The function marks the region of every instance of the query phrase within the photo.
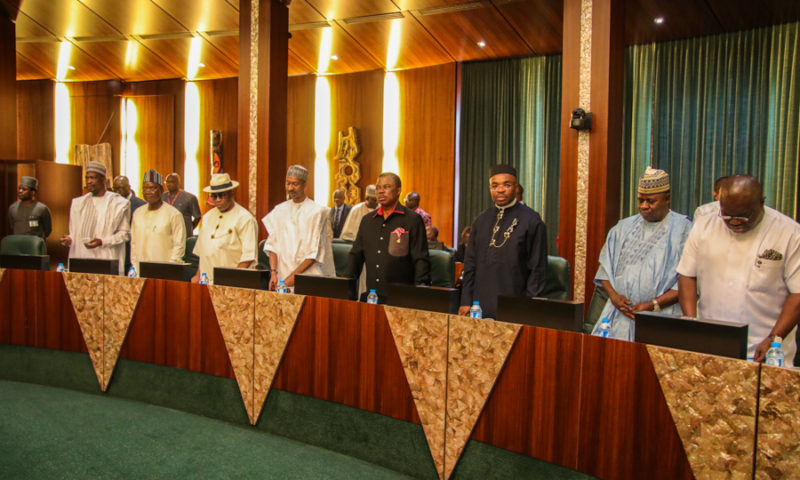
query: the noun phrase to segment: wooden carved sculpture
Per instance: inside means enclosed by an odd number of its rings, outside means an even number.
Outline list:
[[[360,179],[360,168],[359,164],[355,159],[360,152],[356,131],[354,127],[350,126],[345,136],[341,130],[338,134],[338,145],[337,152],[334,158],[338,161],[338,167],[335,179],[335,185],[337,190],[343,190],[345,193],[345,202],[349,205],[354,205],[361,201],[360,190],[356,184]]]

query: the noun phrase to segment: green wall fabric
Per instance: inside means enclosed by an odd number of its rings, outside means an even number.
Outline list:
[[[711,189],[716,178],[735,173],[746,173],[756,176],[763,183],[767,204],[797,219],[798,157],[800,153],[800,67],[800,22],[747,31],[655,44],[633,46],[626,49],[624,152],[622,175],[622,217],[636,213],[636,186],[638,178],[648,165],[667,170],[672,178],[672,209],[690,216],[698,205],[712,201]]]
[[[556,254],[555,240],[558,230],[558,216],[560,159],[561,56],[549,56],[468,63],[463,64],[459,125],[459,231],[472,223],[476,216],[492,204],[487,182],[490,165],[506,162],[518,168],[519,181],[525,189],[523,200],[541,215],[547,226],[549,252]]]

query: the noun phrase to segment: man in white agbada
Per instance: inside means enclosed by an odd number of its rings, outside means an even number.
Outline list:
[[[176,209],[162,200],[163,186],[163,177],[156,171],[152,169],[144,174],[142,194],[147,206],[136,209],[133,215],[131,225],[131,265],[139,272],[139,263],[143,261],[147,262],[182,263],[185,249],[186,234],[183,215]]]
[[[365,201],[357,204],[352,208],[344,224],[340,237],[343,240],[354,241],[361,221],[364,215],[374,211],[378,206],[375,185],[371,184],[365,188]]]
[[[292,165],[288,170],[285,184],[288,200],[278,205],[262,219],[269,235],[263,249],[269,256],[271,272],[269,286],[270,290],[274,290],[280,280],[284,280],[287,287],[293,288],[295,275],[300,274],[318,276],[335,276],[335,270],[331,242],[332,237],[329,219],[329,208],[317,204],[305,195],[305,189],[308,171],[300,165]]]
[[[231,180],[227,173],[219,173],[212,176],[209,186],[202,189],[209,194],[215,207],[203,215],[193,253],[199,257],[199,269],[191,281],[198,284],[202,273],[206,273],[212,282],[215,267],[236,268],[249,268],[257,258],[257,242],[258,232],[256,219],[249,211],[236,203],[233,197],[233,190],[239,186],[239,182]]]
[[[639,214],[621,220],[609,232],[600,254],[598,271],[594,283],[601,284],[610,296],[599,318],[610,318],[612,325],[612,337],[632,341],[634,337],[634,318],[636,313],[646,311],[679,314],[677,283],[678,277],[676,269],[692,225],[687,217],[670,210],[670,181],[666,171],[648,168],[639,181],[638,190]],[[599,328],[600,322],[596,322],[595,331]]]
[[[680,304],[686,316],[735,322],[748,325],[749,335],[748,357],[760,362],[764,359],[774,336],[783,338],[782,349],[785,355],[785,365],[791,366],[796,352],[795,328],[800,318],[800,225],[790,217],[764,205],[764,198],[761,185],[754,177],[747,175],[734,175],[723,184],[719,199],[720,209],[716,215],[705,215],[695,222],[685,246],[678,268]]]
[[[98,162],[91,161],[86,164],[85,175],[87,194],[73,199],[70,208],[69,233],[60,239],[62,245],[69,247],[69,258],[113,259],[119,261],[119,273],[124,275],[125,243],[130,239],[130,202],[118,194],[105,190],[106,167]]]

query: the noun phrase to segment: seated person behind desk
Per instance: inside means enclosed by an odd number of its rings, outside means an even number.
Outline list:
[[[434,226],[426,227],[426,233],[428,244],[428,250],[445,250],[445,246],[443,242],[438,241],[438,228]]]
[[[131,264],[140,273],[140,262],[183,263],[186,237],[183,215],[179,211],[162,200],[163,186],[162,176],[156,171],[152,169],[145,173],[142,191],[146,207],[137,209],[133,215],[131,225]]]
[[[249,268],[257,259],[257,238],[258,232],[256,219],[249,211],[236,203],[233,197],[233,190],[239,186],[239,182],[231,180],[227,173],[219,173],[212,176],[209,186],[204,188],[204,192],[210,193],[211,200],[216,206],[204,214],[193,253],[199,257],[199,269],[191,281],[198,284],[202,273],[206,273],[213,283],[214,267],[239,268]]]
[[[381,173],[376,184],[377,199],[380,206],[376,212],[364,216],[361,221],[358,232],[349,255],[347,267],[344,276],[350,278],[357,278],[363,265],[366,265],[367,279],[367,289],[375,289],[380,303],[384,303],[389,292],[389,283],[422,284],[430,285],[430,265],[424,223],[419,215],[400,204],[401,180],[395,173]],[[362,301],[366,299],[367,291],[361,297]]]

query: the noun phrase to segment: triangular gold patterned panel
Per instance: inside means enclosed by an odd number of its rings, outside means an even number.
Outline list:
[[[220,286],[209,286],[209,291],[229,356],[250,422],[254,424],[253,393],[253,374],[254,346],[253,337],[255,312],[254,305],[254,290]]]
[[[761,375],[755,479],[784,479],[800,477],[800,417],[797,413],[800,400],[800,371],[792,369],[773,367],[763,365]]]
[[[102,389],[104,384],[103,371],[103,276],[74,273],[64,273],[63,277],[91,359],[99,384]]]
[[[103,382],[100,387],[103,391],[107,389],[134,313],[139,301],[144,284],[146,280],[142,278],[134,278],[111,276],[104,276],[104,287],[103,356]]]
[[[430,312],[386,306],[385,311],[395,342],[415,403],[439,477],[443,478],[444,472],[447,357],[448,315]]]
[[[448,350],[447,385],[446,441],[445,478],[449,478],[459,458],[501,371],[520,330],[520,325],[454,315],[450,316]]]
[[[752,474],[758,380],[758,364],[721,357],[648,345],[648,351],[668,407],[680,437],[690,465],[696,478],[751,478]]]
[[[255,295],[254,357],[254,369],[253,378],[254,400],[252,424],[256,423],[291,335],[306,296],[289,294],[278,294],[273,292],[257,291]]]

